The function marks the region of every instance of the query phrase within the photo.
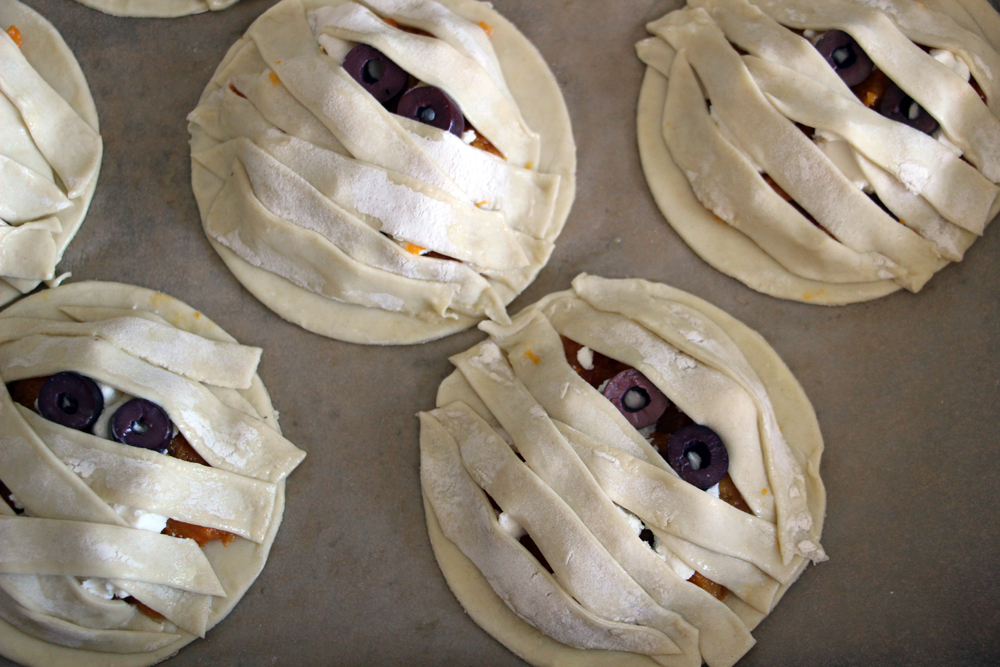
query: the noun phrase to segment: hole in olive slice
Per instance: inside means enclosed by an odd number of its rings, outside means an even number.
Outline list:
[[[817,42],[815,46],[841,78],[847,86],[853,86],[862,82],[870,75],[874,68],[873,62],[856,41],[848,33],[838,30],[832,30],[823,35]]]
[[[464,132],[465,126],[464,117],[457,103],[442,90],[432,86],[418,86],[409,90],[400,98],[397,108],[396,113],[400,115],[460,136]]]
[[[127,402],[116,411],[111,420],[111,433],[114,440],[124,444],[162,452],[166,449],[173,437],[173,428],[170,419],[161,407],[145,399],[137,398]]]
[[[72,372],[61,372],[49,377],[42,386],[37,399],[39,413],[46,419],[76,430],[89,431],[97,420],[104,407],[103,395],[97,383],[85,376]]]
[[[932,134],[938,127],[938,122],[896,84],[892,84],[886,91],[881,103],[879,110],[882,115],[890,119],[907,125],[927,134]]]
[[[604,396],[613,403],[631,425],[638,429],[654,424],[668,407],[670,401],[649,379],[636,369],[629,369],[619,373],[609,380],[603,391]]]
[[[691,425],[682,428],[673,434],[668,441],[666,460],[682,479],[702,490],[706,490],[717,484],[727,474],[729,462],[728,452],[720,437],[709,427],[702,425]]]
[[[343,65],[346,71],[378,101],[383,104],[402,91],[408,81],[408,74],[389,58],[373,47],[363,44],[358,44],[346,55]]]

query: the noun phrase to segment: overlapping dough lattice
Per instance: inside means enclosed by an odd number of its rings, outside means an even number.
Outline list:
[[[554,78],[531,43],[485,3],[468,0],[367,0],[363,2],[283,0],[262,15],[226,56],[191,116],[193,185],[207,236],[233,273],[255,296],[284,318],[323,335],[354,342],[389,344],[421,342],[459,331],[486,317],[507,322],[505,305],[523,290],[547,261],[574,197],[575,150],[566,109]],[[374,47],[379,66],[402,67],[401,80],[440,88],[460,109],[470,127],[460,135],[392,112],[397,99],[379,101],[363,84],[390,75],[379,70],[352,76],[342,63],[360,43]],[[480,138],[486,138],[495,151],[480,150]]]
[[[450,587],[475,621],[531,664],[731,666],[754,644],[750,633],[811,561],[826,560],[820,541],[826,498],[818,472],[822,440],[812,407],[789,370],[760,336],[704,301],[668,287],[639,280],[612,280],[580,275],[570,291],[551,295],[516,316],[510,326],[482,323],[491,338],[450,360],[458,369],[440,385],[436,410],[421,414],[421,479],[431,543]],[[706,490],[687,481],[661,454],[661,444],[682,434],[712,430],[728,449],[728,475]],[[627,377],[640,372],[647,397],[661,390],[667,399],[647,418],[655,421],[637,431],[627,391],[617,408],[601,378],[620,372]],[[716,454],[705,454],[693,438],[682,451],[692,466],[711,470]]]
[[[162,660],[218,623],[236,604],[263,567],[283,514],[285,478],[305,454],[281,436],[271,402],[256,371],[261,349],[241,345],[204,316],[169,296],[114,283],[81,283],[55,288],[22,300],[0,315],[0,584],[0,653],[25,665],[123,666],[142,667]],[[170,421],[158,423],[149,415],[127,417],[125,427],[135,433],[118,440],[119,413],[142,401],[160,406]],[[58,387],[50,400],[46,389],[62,377],[95,389],[97,408],[86,402],[87,393]],[[169,447],[144,449],[133,438],[161,427]],[[83,416],[89,421],[84,428],[71,420]]]
[[[648,65],[638,110],[639,146],[647,182],[669,222],[705,261],[753,288],[775,296],[821,304],[839,304],[876,298],[902,288],[917,292],[942,266],[959,261],[1000,208],[1000,18],[985,0],[914,2],[907,0],[690,0],[687,6],[647,25],[654,36],[637,43],[638,56]]]
[[[53,26],[34,11],[15,0],[0,0],[0,306],[33,289],[42,281],[56,280],[56,265],[85,218],[96,186],[102,153],[96,109],[82,71],[72,53]]]

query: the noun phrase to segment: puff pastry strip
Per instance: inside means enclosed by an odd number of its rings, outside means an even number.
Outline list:
[[[52,180],[17,161],[0,154],[0,216],[5,221],[12,223],[22,223],[50,215],[71,205],[69,200]]]
[[[490,139],[509,161],[520,166],[538,161],[540,148],[538,135],[528,128],[514,100],[477,61],[458,52],[444,40],[404,32],[392,28],[377,16],[357,3],[350,2],[334,7],[320,7],[312,15],[313,28],[324,47],[330,41],[322,38],[327,35],[349,41],[366,43],[380,50],[406,71],[422,81],[440,88],[454,98],[468,119]]]
[[[124,528],[128,525],[107,503],[103,501],[73,472],[66,467],[45,445],[23,418],[4,387],[0,393],[0,436],[3,442],[0,452],[0,477],[25,507],[34,516],[91,523],[98,522]],[[204,634],[209,608],[209,597],[175,590],[168,587],[140,582],[117,580],[115,586],[125,590],[178,625],[195,634]]]
[[[923,51],[884,13],[846,0],[831,0],[820,5],[799,0],[755,0],[755,4],[781,24],[797,28],[840,29],[851,34],[874,63],[939,122],[950,139],[961,147],[972,163],[991,181],[1000,182],[1000,122],[967,83],[952,70]],[[990,85],[987,78],[984,89]]]
[[[462,463],[457,444],[451,435],[431,413],[421,413],[422,486],[448,538],[460,546],[462,550],[488,577],[492,586],[517,613],[524,614],[546,634],[571,645],[599,649],[634,652],[652,656],[661,664],[677,651],[676,645],[660,631],[643,626],[607,620],[589,611],[574,600],[536,560],[499,527],[484,492],[471,478]]]
[[[363,219],[339,208],[332,200],[325,201],[297,174],[283,169],[289,182],[299,181],[303,201],[313,200],[315,204],[308,209],[297,202],[278,202],[279,211],[293,211],[298,207],[306,210],[283,219],[292,224],[297,222],[305,229],[311,229],[325,238],[350,257],[363,265],[383,270],[403,277],[433,282],[450,283],[448,289],[457,289],[455,296],[457,303],[470,307],[478,302],[484,304],[480,307],[492,315],[503,317],[503,304],[496,300],[490,304],[492,294],[489,283],[464,264],[429,258],[421,260],[378,232]],[[194,158],[224,180],[238,154],[260,150],[244,140],[235,140],[195,154]],[[281,144],[286,140],[278,137],[260,137],[257,146],[263,146],[292,162],[300,158],[287,156]],[[251,200],[248,217],[235,218],[242,224],[251,224],[253,215],[264,215],[269,221],[278,218],[270,212],[253,213],[260,208]],[[321,185],[330,178],[323,174],[312,174]],[[237,208],[247,205],[234,200],[229,204]],[[251,191],[241,190],[242,194],[257,196],[251,185]],[[232,224],[232,220],[225,219],[217,221],[222,225]],[[267,190],[262,190],[260,194],[267,197]],[[268,200],[273,202],[276,198],[272,194]]]
[[[889,276],[896,263],[878,252],[858,252],[839,242],[814,225],[764,181],[749,158],[727,140],[706,109],[697,80],[686,59],[686,51],[672,59],[669,88],[663,115],[663,137],[679,167],[684,170],[693,190],[701,202],[716,215],[752,239],[791,272],[812,279],[833,282],[859,282],[875,280]]]
[[[259,543],[265,538],[274,508],[276,488],[273,484],[223,470],[164,456],[155,452],[125,445],[55,424],[22,407],[21,415],[54,455],[76,473],[103,500],[112,505],[122,505],[161,515],[187,523],[226,531]]]
[[[213,341],[166,324],[140,317],[122,316],[87,322],[54,322],[48,319],[14,317],[6,318],[0,333],[0,344],[28,336],[38,335],[100,338],[133,356],[192,380],[230,388],[249,388],[261,356],[262,349],[223,341]]]
[[[763,454],[777,515],[779,541],[784,562],[787,566],[796,554],[818,562],[827,559],[813,531],[813,524],[807,504],[807,487],[802,465],[786,442],[777,421],[774,409],[759,378],[730,338],[715,324],[683,304],[674,304],[650,294],[642,283],[633,283],[622,288],[609,280],[594,276],[580,275],[574,281],[574,288],[581,297],[597,309],[622,315],[649,329],[685,353],[724,374],[743,388],[756,406]]]
[[[666,665],[698,665],[697,631],[676,614],[659,606],[604,549],[572,510],[516,456],[502,439],[481,423],[470,411],[459,405],[440,408],[435,414],[457,441],[465,468],[473,479],[531,534],[537,535],[539,548],[553,559],[550,564],[561,585],[584,606],[597,614],[614,621],[635,623],[661,631],[674,642],[673,657],[662,661]]]
[[[893,121],[858,103],[835,93],[808,78],[778,64],[752,57],[744,57],[744,61],[759,88],[783,115],[792,120],[817,129],[833,132],[842,137],[855,149],[904,184],[908,190],[926,199],[944,217],[953,223],[978,235],[982,234],[986,225],[995,215],[1000,207],[997,201],[1000,189],[938,141],[920,131]]]
[[[496,344],[491,341],[451,359],[511,436],[518,451],[532,471],[579,516],[594,537],[657,604],[680,613],[697,631],[700,652],[712,663],[733,662],[753,644],[753,640],[738,620],[721,605],[692,590],[636,536],[620,513],[598,487],[598,483],[573,451],[558,427],[516,378],[513,370],[500,354],[488,348]],[[467,468],[506,511],[519,518],[511,498],[506,502],[494,494],[477,475],[460,444]],[[514,365],[533,364],[515,342],[508,358],[514,360]],[[534,527],[528,522],[528,533],[542,532],[536,540],[542,549],[553,528]],[[541,501],[523,485],[517,485],[520,501],[532,505]],[[474,429],[464,422],[450,432],[461,442],[461,433]],[[470,410],[460,404],[454,408],[471,420]],[[504,458],[517,470],[521,469],[509,452]],[[608,611],[588,605],[597,613],[607,616]],[[664,631],[683,648],[676,634]],[[447,405],[442,411],[453,420]],[[477,429],[489,428],[485,423],[479,423]],[[530,331],[519,331],[531,340]],[[566,587],[573,593],[572,583],[565,582]],[[580,553],[573,548],[572,557]],[[640,624],[651,624],[636,618]],[[494,435],[494,442],[503,442]]]
[[[466,196],[439,167],[416,148],[413,141],[388,112],[354,81],[332,57],[322,54],[306,20],[305,9],[299,1],[288,1],[274,6],[252,25],[249,33],[254,40],[264,60],[294,96],[319,118],[356,158],[402,173],[440,188],[459,198]]]
[[[136,396],[148,399],[162,406],[195,449],[213,466],[270,481],[282,480],[304,457],[304,453],[260,421],[224,405],[203,385],[156,367],[123,352],[110,344],[95,339],[31,336],[0,345],[0,374],[6,381],[43,376],[66,370],[78,372]]]
[[[311,291],[339,301],[427,318],[429,312],[443,317],[450,307],[461,307],[455,298],[459,291],[459,284],[419,280],[395,273],[382,272],[376,267],[357,261],[316,231],[298,226],[270,213],[254,195],[248,176],[242,162],[236,162],[232,176],[220,193],[206,219],[206,233],[255,266],[261,267]],[[393,250],[387,247],[364,248],[356,245],[348,248],[369,254],[382,250],[382,254],[395,253],[402,259],[402,250]]]
[[[454,13],[435,3],[417,3],[398,0],[360,0],[361,3],[381,15],[401,23],[425,30],[475,61],[487,71],[496,84],[504,90],[507,96],[511,96],[493,46],[485,30],[480,25],[458,18]]]
[[[21,517],[0,519],[0,572],[18,574],[59,574],[138,580],[201,594],[225,596],[225,592],[201,551],[193,541],[181,540],[153,533],[103,524],[87,524],[83,522]]]
[[[72,199],[81,196],[86,186],[96,178],[102,153],[100,137],[44,79],[33,68],[10,37],[4,33],[0,39],[0,90],[17,108],[37,147],[67,187],[67,196]]]
[[[744,150],[787,192],[840,241],[859,252],[877,252],[890,258],[898,267],[888,267],[898,282],[917,291],[940,266],[941,259],[934,246],[894,220],[849,182],[812,142],[773,108],[760,92],[739,56],[732,50],[721,31],[701,8],[675,11],[648,27],[678,49],[685,48],[689,61],[707,89],[714,108],[730,130],[735,134]],[[824,190],[814,188],[814,180],[829,184]]]

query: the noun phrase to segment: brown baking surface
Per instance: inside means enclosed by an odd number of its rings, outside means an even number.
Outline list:
[[[830,500],[823,542],[832,560],[808,570],[755,632],[758,642],[740,665],[1000,665],[1000,228],[988,230],[960,262],[941,271],[918,296],[903,292],[869,303],[825,309],[757,294],[699,261],[663,220],[646,187],[635,144],[635,109],[643,67],[633,53],[646,23],[681,3],[676,0],[495,0],[494,5],[540,49],[563,87],[578,147],[578,198],[548,267],[511,306],[512,312],[553,291],[565,289],[578,272],[659,280],[707,299],[761,332],[792,368],[815,406],[827,446],[821,469]],[[524,664],[471,622],[449,591],[430,551],[419,494],[417,411],[433,408],[435,388],[452,369],[446,359],[484,337],[475,330],[421,346],[389,348],[355,346],[312,335],[278,318],[241,287],[207,243],[191,191],[186,117],[225,51],[272,1],[244,0],[224,12],[168,20],[113,18],[69,0],[25,0],[54,24],[81,62],[98,109],[106,153],[89,216],[60,264],[73,278],[122,281],[161,290],[199,308],[242,342],[265,348],[260,369],[287,437],[310,454],[289,479],[286,515],[265,570],[232,614],[203,639],[183,649],[168,665],[504,666]]]

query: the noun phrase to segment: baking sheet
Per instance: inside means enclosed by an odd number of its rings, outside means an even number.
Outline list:
[[[941,271],[920,294],[898,293],[874,302],[831,309],[788,302],[755,293],[700,261],[662,219],[645,185],[635,143],[635,107],[643,70],[632,45],[646,35],[643,24],[682,4],[676,0],[495,0],[494,5],[533,41],[550,64],[565,93],[578,146],[578,198],[548,267],[511,306],[512,312],[568,284],[581,271],[612,277],[641,277],[671,284],[715,303],[763,334],[790,365],[816,407],[827,448],[821,469],[830,499],[823,543],[832,560],[808,570],[754,634],[758,641],[739,666],[784,664],[839,665],[994,665],[1000,663],[1000,367],[1000,229],[989,229],[960,262]],[[418,476],[418,411],[433,407],[437,384],[452,370],[446,359],[484,338],[477,330],[416,347],[372,348],[326,340],[283,321],[246,293],[212,250],[203,234],[191,189],[186,117],[225,51],[273,0],[244,0],[222,13],[166,20],[113,18],[68,0],[25,0],[54,24],[81,62],[98,108],[106,154],[90,213],[60,266],[76,280],[116,280],[162,290],[198,308],[243,342],[265,348],[260,372],[273,397],[286,436],[310,454],[289,479],[286,515],[265,571],[227,620],[166,663],[174,667],[205,665],[524,665],[465,616],[437,569],[425,532]]]

